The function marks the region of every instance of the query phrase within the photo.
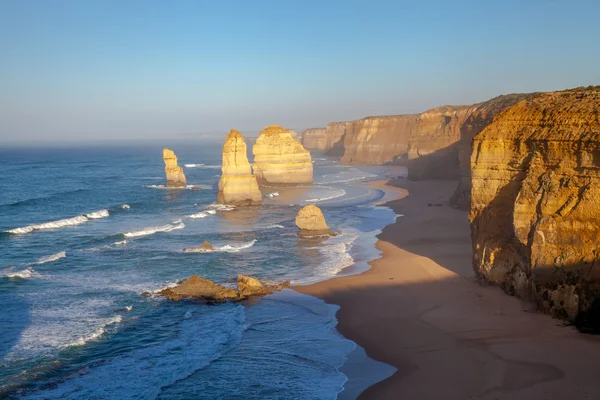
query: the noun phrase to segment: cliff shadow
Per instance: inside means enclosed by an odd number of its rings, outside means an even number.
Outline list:
[[[458,180],[460,176],[458,153],[459,149],[459,142],[456,143],[428,154],[423,155],[417,158],[406,160],[406,165],[408,169],[408,179],[413,180],[437,179],[442,180],[450,180],[448,179]]]
[[[367,356],[398,368],[392,376],[366,389],[358,399],[439,398],[460,400],[470,398],[486,399],[510,397],[517,393],[534,398],[549,383],[564,380],[560,385],[577,399],[582,393],[600,395],[600,390],[591,374],[582,379],[576,372],[581,368],[597,369],[600,365],[600,338],[582,335],[548,316],[527,311],[518,299],[508,296],[496,287],[478,285],[458,277],[412,281],[402,280],[403,270],[419,266],[406,262],[393,268],[383,267],[374,273],[366,272],[360,279],[349,277],[299,290],[324,299],[327,303],[342,305],[337,314],[339,332],[365,348]],[[574,347],[557,349],[561,344]],[[435,377],[436,384],[431,386],[431,377]]]
[[[341,138],[336,142],[335,142],[332,146],[326,153],[326,155],[331,157],[340,158],[344,156],[345,150],[344,142],[346,135],[347,134],[343,134]]]

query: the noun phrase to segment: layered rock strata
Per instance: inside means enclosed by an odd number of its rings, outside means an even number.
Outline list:
[[[390,164],[402,162],[408,151],[408,141],[418,121],[418,115],[398,115],[394,116],[369,117],[346,124],[343,143],[344,153],[341,159],[341,163],[352,164]]]
[[[524,298],[533,298],[542,310],[558,317],[570,320],[585,320],[590,315],[599,315],[600,305],[600,87],[541,94],[523,100],[501,112],[492,123],[474,138],[471,159],[471,203],[469,216],[473,243],[473,266],[476,273],[487,281],[501,286],[508,292]]]
[[[308,129],[303,132],[303,144],[307,149],[314,150],[325,151],[329,156],[342,157],[344,154],[344,141],[347,128],[352,126],[353,122],[332,122],[327,125],[326,128],[316,128]]]
[[[242,134],[236,130],[232,129],[227,136],[223,149],[222,162],[222,174],[219,183],[217,201],[224,204],[248,205],[259,204],[262,202],[262,195],[259,189],[256,177],[253,174],[247,156],[247,147]]]
[[[295,224],[300,230],[300,235],[305,236],[336,235],[328,226],[324,216],[319,207],[311,204],[302,208],[298,213],[295,219]]]
[[[198,299],[208,301],[220,302],[233,301],[240,301],[250,297],[263,296],[290,287],[290,281],[284,281],[276,283],[269,283],[263,282],[256,278],[242,275],[238,275],[237,280],[237,289],[230,288],[222,285],[217,284],[209,280],[193,275],[172,288],[168,288],[161,291],[157,294],[164,296],[173,301],[178,301],[185,298]]]
[[[185,187],[187,184],[185,175],[182,168],[178,165],[178,161],[176,156],[174,152],[167,148],[163,148],[163,158],[165,165],[165,170],[167,182],[167,187]]]
[[[517,103],[518,101],[532,97],[535,93],[528,94],[516,94],[502,95],[470,107],[466,114],[466,118],[460,126],[460,136],[457,147],[458,153],[459,177],[459,184],[449,203],[455,207],[464,210],[468,210],[470,205],[471,175],[470,161],[472,149],[472,141],[474,137],[492,122],[495,117],[503,110]]]
[[[310,152],[304,148],[300,142],[292,138],[289,131],[278,125],[267,126],[263,131],[262,130],[253,148],[254,162],[253,166],[254,172],[259,182],[274,184],[310,184],[313,180],[313,167]]]

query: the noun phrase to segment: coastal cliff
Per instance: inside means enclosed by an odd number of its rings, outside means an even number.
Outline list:
[[[223,149],[222,160],[222,173],[218,187],[218,202],[225,204],[260,204],[262,201],[262,195],[259,189],[256,178],[252,173],[250,165],[247,156],[247,147],[242,134],[236,130],[232,129],[227,136]]]
[[[535,300],[542,310],[559,318],[580,321],[600,309],[600,87],[541,94],[527,98],[501,112],[492,123],[474,138],[471,159],[471,199],[470,214],[474,271],[486,281],[500,285],[508,293]]]
[[[418,121],[418,115],[397,115],[394,116],[369,117],[347,124],[344,136],[344,153],[340,162],[347,164],[379,164],[398,163],[402,157],[406,155],[408,150],[408,140]]]
[[[454,194],[450,200],[450,204],[455,207],[464,210],[468,210],[470,205],[471,177],[471,172],[470,161],[472,149],[472,139],[491,123],[496,116],[503,110],[515,104],[519,101],[536,95],[536,93],[529,93],[527,94],[516,94],[502,95],[470,107],[467,112],[466,118],[460,127],[460,136],[457,148],[459,171],[460,178],[458,186]]]
[[[347,129],[352,127],[353,122],[334,122],[327,124],[326,128],[316,128],[308,129],[303,132],[303,145],[308,149],[326,151],[330,156],[341,157],[344,153],[344,140]]]
[[[266,126],[261,132],[253,147],[254,162],[253,167],[256,178],[261,182],[276,184],[293,184],[312,183],[313,179],[313,167],[310,152],[303,147],[302,144],[291,136],[289,131],[278,125]]]
[[[178,161],[176,156],[173,151],[167,148],[163,148],[163,160],[165,164],[165,170],[167,182],[167,187],[185,187],[187,184],[185,175],[182,168],[178,165]]]
[[[465,106],[445,106],[432,109],[418,115],[417,123],[409,135],[407,156],[408,178],[413,180],[432,179],[457,179],[459,174],[458,153],[458,143],[460,139],[460,129],[472,109]]]

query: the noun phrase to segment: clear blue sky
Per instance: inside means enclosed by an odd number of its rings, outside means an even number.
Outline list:
[[[224,135],[232,126],[251,135],[266,124],[276,123],[299,130],[337,120],[357,119],[370,115],[412,113],[443,104],[468,104],[511,92],[544,91],[600,83],[600,1],[525,0],[515,1],[380,1],[274,0],[216,1],[0,0],[0,144],[17,141],[92,140],[158,138],[174,135]]]

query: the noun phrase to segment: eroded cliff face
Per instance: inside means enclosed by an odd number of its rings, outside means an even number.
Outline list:
[[[185,175],[182,168],[178,165],[178,161],[176,156],[174,152],[167,148],[163,148],[163,159],[165,163],[165,170],[167,182],[167,187],[185,187],[187,184]]]
[[[310,152],[303,147],[301,143],[293,138],[287,130],[278,125],[273,125],[265,128],[260,134],[253,147],[254,162],[253,167],[255,175],[260,182],[275,184],[295,184],[312,183],[313,179],[313,167]]]
[[[259,189],[256,177],[253,174],[247,156],[247,147],[242,134],[236,130],[232,129],[227,136],[223,149],[222,162],[222,174],[219,183],[217,201],[224,204],[239,204],[243,205],[260,204],[262,201],[262,195]]]
[[[446,106],[432,109],[420,114],[416,125],[409,137],[407,159],[408,175],[409,179],[417,180],[426,179],[457,179],[459,174],[458,159],[458,142],[460,138],[460,128],[467,118],[471,111],[471,107],[459,106]]]
[[[341,162],[348,164],[384,164],[399,163],[408,150],[408,141],[418,121],[418,115],[396,115],[394,116],[368,117],[346,125],[344,140],[344,152]]]
[[[344,140],[347,129],[352,126],[354,122],[332,122],[327,125],[326,128],[316,128],[308,129],[303,132],[303,144],[307,149],[325,151],[331,156],[340,157],[344,155]]]
[[[301,142],[306,149],[313,150],[328,150],[327,145],[326,132],[326,128],[311,128],[303,131],[302,136],[302,140]]]
[[[493,120],[500,112],[521,100],[533,97],[535,93],[528,94],[516,94],[502,95],[470,107],[466,112],[466,117],[460,127],[460,133],[457,148],[459,171],[459,184],[449,203],[455,207],[464,210],[468,210],[470,205],[471,175],[470,161],[472,149],[472,141],[475,136],[490,124]]]
[[[470,214],[473,248],[473,265],[475,272],[487,281],[498,284],[511,294],[534,299],[543,310],[559,318],[574,320],[599,307],[600,295],[600,90],[596,88],[540,94],[521,101],[501,112],[492,123],[474,138],[471,159],[471,201]]]

